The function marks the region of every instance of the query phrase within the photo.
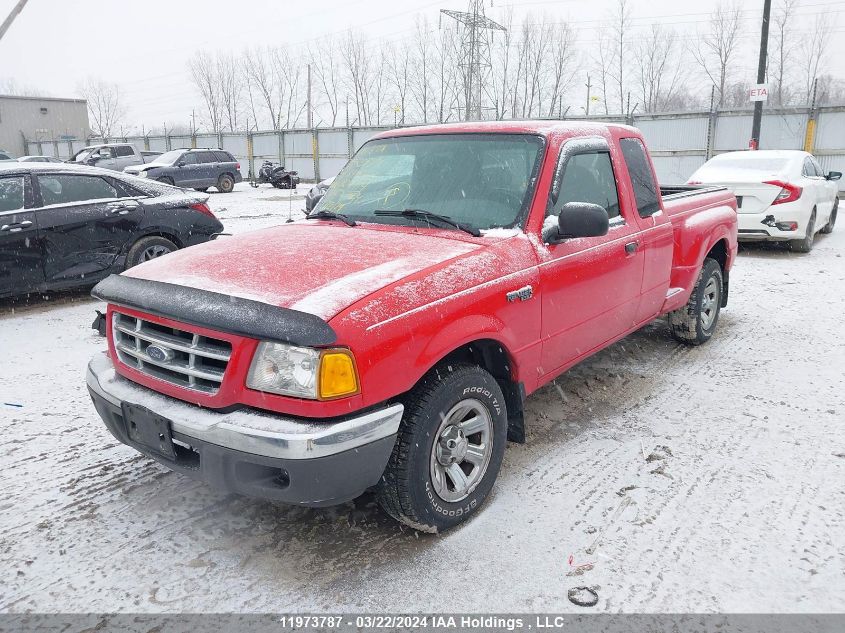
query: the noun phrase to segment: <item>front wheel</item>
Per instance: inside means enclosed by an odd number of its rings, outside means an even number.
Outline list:
[[[505,450],[507,430],[507,414],[503,395],[497,382],[489,373],[477,366],[461,364],[449,365],[444,364],[429,372],[407,397],[405,412],[392,454],[378,487],[378,500],[383,509],[394,518],[417,530],[434,533],[448,529],[464,521],[480,507],[491,490],[499,471]]]
[[[721,267],[718,262],[711,258],[706,258],[700,274],[692,293],[686,305],[679,309],[669,313],[668,317],[671,334],[679,341],[689,345],[699,345],[709,340],[716,328],[721,307],[723,288],[723,276]]]

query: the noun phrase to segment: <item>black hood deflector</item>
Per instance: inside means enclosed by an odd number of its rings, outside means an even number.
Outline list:
[[[92,297],[117,305],[137,309],[153,315],[176,320],[183,323],[257,339],[311,347],[327,346],[336,343],[336,333],[325,321],[314,315],[257,301],[179,285],[119,275],[111,275],[93,287]]]

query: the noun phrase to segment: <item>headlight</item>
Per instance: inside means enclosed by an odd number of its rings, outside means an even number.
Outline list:
[[[144,178],[148,177],[148,175],[147,171],[143,170],[141,171],[140,171],[136,174],[135,175],[140,178]]]
[[[255,390],[302,398],[326,400],[356,394],[359,390],[358,379],[353,356],[349,350],[341,349],[320,350],[270,342],[261,342],[256,350],[246,381],[247,387]]]

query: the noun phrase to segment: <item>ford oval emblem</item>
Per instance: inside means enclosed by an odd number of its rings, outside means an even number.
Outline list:
[[[151,360],[162,363],[167,362],[173,359],[175,355],[173,350],[156,345],[151,344],[146,349],[146,354]]]

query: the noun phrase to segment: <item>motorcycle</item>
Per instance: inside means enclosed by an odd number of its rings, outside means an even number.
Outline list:
[[[270,183],[274,188],[285,189],[294,189],[300,181],[297,171],[287,171],[284,166],[265,159],[258,173],[258,177],[251,180],[250,185],[255,188],[262,184]]]

